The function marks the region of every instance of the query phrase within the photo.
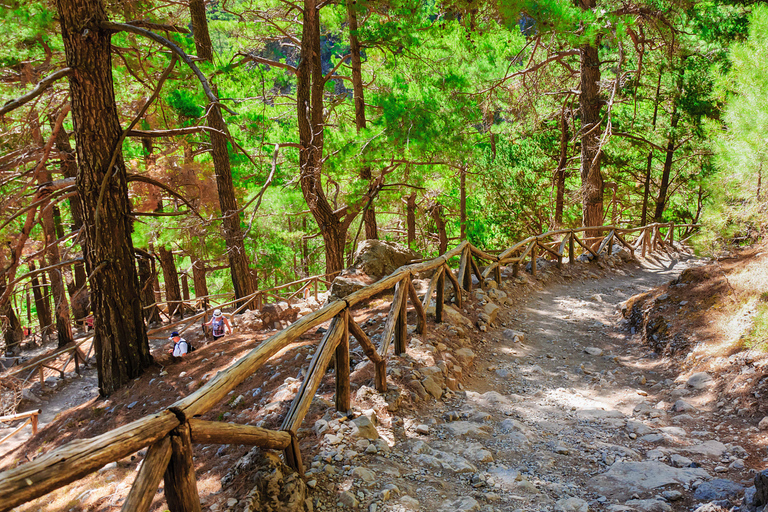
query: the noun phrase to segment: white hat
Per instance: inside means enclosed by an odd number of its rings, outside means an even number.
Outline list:
[[[216,309],[215,311],[214,309],[213,315],[214,317],[218,317],[222,315],[222,313],[220,309]]]

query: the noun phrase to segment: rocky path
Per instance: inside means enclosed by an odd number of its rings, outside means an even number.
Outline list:
[[[680,375],[645,347],[621,315],[621,304],[632,296],[669,281],[698,261],[679,255],[674,259],[622,264],[617,256],[604,263],[544,270],[539,280],[523,277],[500,293],[475,291],[460,313],[448,315],[454,325],[440,326],[422,340],[412,340],[412,349],[391,370],[407,399],[400,405],[364,386],[358,390],[356,403],[363,415],[351,421],[330,411],[314,424],[313,432],[304,438],[318,443],[308,474],[312,510],[425,511],[648,511],[694,510],[699,504],[719,500],[722,506],[738,505],[754,475],[748,466],[759,467],[761,456],[742,446],[756,428],[746,422],[723,416],[706,375]],[[474,322],[492,301],[502,306],[493,322],[481,333]],[[461,371],[463,366],[462,386],[455,386],[450,377]]]

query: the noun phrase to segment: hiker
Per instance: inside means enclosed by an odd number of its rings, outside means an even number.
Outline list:
[[[174,331],[171,336],[170,340],[173,346],[169,351],[171,355],[174,362],[182,360],[183,356],[189,352],[189,343],[185,339],[180,337],[179,333]]]
[[[213,315],[210,321],[203,324],[205,326],[211,326],[211,329],[214,341],[222,337],[226,334],[232,334],[232,328],[229,321],[222,313],[220,309],[215,309]]]

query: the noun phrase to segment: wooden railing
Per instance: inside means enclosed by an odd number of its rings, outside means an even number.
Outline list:
[[[21,419],[27,419],[13,431],[1,439],[0,440],[0,445],[11,438],[22,430],[26,425],[31,424],[33,435],[37,434],[38,428],[38,417],[42,410],[37,410],[29,411],[24,413],[20,413],[7,416],[0,416],[0,423],[15,421]]]
[[[461,304],[463,291],[469,291],[472,285],[471,274],[477,276],[481,287],[491,272],[500,281],[500,265],[513,264],[513,273],[529,258],[535,275],[537,249],[561,264],[567,249],[571,264],[576,260],[576,244],[595,258],[612,250],[614,239],[634,253],[640,247],[643,253],[672,245],[676,226],[671,224],[652,224],[641,228],[625,229],[609,226],[554,231],[529,238],[496,255],[483,252],[465,241],[450,251],[434,259],[401,267],[391,274],[372,284],[301,318],[290,326],[267,339],[227,369],[219,373],[198,390],[164,410],[92,438],[70,442],[30,462],[0,473],[0,512],[8,510],[81,478],[112,462],[148,447],[146,457],[121,510],[134,512],[147,511],[163,477],[168,508],[172,512],[201,510],[192,456],[192,443],[243,444],[284,451],[286,463],[303,475],[303,463],[296,435],[331,360],[335,356],[336,410],[350,410],[350,385],[349,334],[353,335],[375,367],[375,388],[386,391],[386,363],[392,341],[395,354],[403,354],[407,349],[406,309],[409,301],[417,314],[417,332],[426,333],[426,310],[434,293],[436,322],[442,321],[446,277],[451,282],[457,304]],[[254,426],[202,420],[193,417],[206,413],[275,354],[295,341],[303,334],[329,320],[330,326],[320,341],[307,370],[305,378],[278,430],[268,430]],[[393,287],[394,295],[379,346],[375,346],[350,314],[351,308]],[[426,295],[420,301],[412,282],[413,275],[433,271]],[[608,233],[605,237],[589,239],[579,234],[597,230]],[[447,263],[459,256],[458,275]],[[491,262],[483,271],[477,259]],[[669,230],[664,238],[660,229]]]

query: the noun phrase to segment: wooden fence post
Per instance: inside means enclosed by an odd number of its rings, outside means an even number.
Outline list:
[[[497,262],[497,264],[494,268],[494,276],[497,283],[497,285],[501,286],[501,267],[500,263]]]
[[[534,241],[532,244],[530,252],[531,262],[531,275],[536,277],[537,273],[537,264],[536,257],[537,257],[536,253],[537,243]]]
[[[435,314],[436,319],[436,323],[441,323],[443,320],[443,306],[444,296],[445,276],[445,272],[441,272],[440,276],[437,281],[436,291]]]
[[[336,348],[335,354],[336,366],[336,393],[335,400],[336,410],[345,413],[350,410],[350,398],[351,394],[350,387],[350,366],[349,343],[348,308],[339,314],[340,320],[343,324],[343,332],[341,340]]]
[[[397,355],[405,354],[407,349],[407,301],[404,295],[395,325],[395,336],[394,353]],[[400,281],[397,286],[405,287],[404,294],[405,296],[407,293],[408,286],[410,283],[410,273],[406,278]]]
[[[170,512],[201,512],[201,506],[199,498],[192,455],[191,438],[188,424],[184,423],[173,430],[170,434],[172,452],[169,463],[164,475],[166,501]]]
[[[145,512],[149,510],[164,472],[168,466],[172,454],[171,439],[167,436],[149,447],[138,474],[121,510],[125,512]]]
[[[575,236],[573,232],[569,232],[569,244],[568,242],[569,249],[569,264],[575,264],[575,257],[574,236]]]
[[[642,258],[646,258],[647,246],[647,229],[643,229],[640,236],[642,241],[641,246],[642,247],[641,252]]]

